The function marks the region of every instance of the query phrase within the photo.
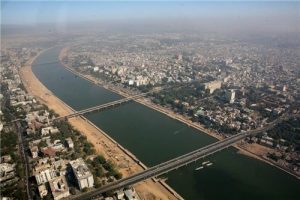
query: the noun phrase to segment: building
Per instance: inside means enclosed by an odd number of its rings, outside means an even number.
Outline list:
[[[261,144],[268,147],[273,147],[273,145],[274,139],[266,135],[263,135],[260,141],[260,145]]]
[[[3,125],[1,121],[0,122],[0,133],[3,129]]]
[[[226,91],[226,100],[230,103],[234,103],[235,99],[235,91],[231,89],[231,90]]]
[[[93,70],[94,72],[98,72],[99,71],[99,67],[94,67]]]
[[[67,163],[69,163],[68,161],[61,159],[58,160],[54,162],[52,162],[54,168],[59,176],[66,175],[67,171]]]
[[[0,162],[1,163],[10,162],[12,159],[13,158],[9,155],[3,155],[2,157],[1,155]]]
[[[48,192],[47,188],[46,188],[45,184],[41,184],[43,185],[38,186],[38,189],[40,197],[42,198],[46,196],[47,196]]]
[[[50,181],[49,183],[51,190],[52,195],[54,200],[58,200],[70,196],[69,189],[67,182],[64,176],[60,176]]]
[[[79,159],[71,161],[70,160],[70,164],[72,168],[76,180],[80,189],[80,190],[84,188],[90,188],[94,186],[94,181],[92,173],[90,171],[82,158],[79,158]]]
[[[35,167],[33,171],[33,175],[34,175],[38,185],[40,185],[49,181],[55,178],[56,177],[56,173],[54,169],[47,163],[41,165],[39,165]]]
[[[68,148],[74,148],[74,144],[71,138],[69,137],[70,138],[66,138],[66,143]]]
[[[56,153],[56,149],[55,149],[52,147],[45,147],[41,149],[42,154],[45,156],[51,157],[55,157]]]
[[[116,191],[116,196],[118,200],[123,200],[125,195],[123,191],[118,191],[117,193]]]
[[[49,127],[42,128],[41,132],[42,136],[44,136],[50,134],[58,133],[60,131],[58,129],[51,126]]]
[[[32,146],[29,148],[31,153],[32,158],[37,158],[38,157],[38,153],[39,151],[37,146]]]
[[[221,87],[221,81],[210,81],[212,82],[205,83],[204,86],[205,90],[208,90],[211,95],[216,89],[220,89]]]
[[[129,86],[134,85],[134,80],[129,80],[128,83]]]
[[[285,84],[282,89],[283,92],[286,92],[287,90],[287,86]]]
[[[138,200],[139,199],[134,189],[132,188],[133,189],[128,189],[124,191],[125,197],[125,199],[130,200]]]
[[[56,151],[60,151],[64,150],[64,146],[61,142],[60,140],[55,140],[52,145],[52,148]]]
[[[14,178],[15,176],[15,164],[3,163],[1,163],[0,166],[0,185],[1,185],[6,181]]]

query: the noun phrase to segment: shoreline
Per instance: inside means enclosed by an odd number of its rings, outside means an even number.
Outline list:
[[[171,118],[179,121],[206,134],[219,140],[225,139],[224,137],[212,131],[205,128],[199,124],[195,123],[181,115],[159,105],[152,103],[148,98],[142,97],[144,98],[135,99],[134,101],[143,105],[149,108],[157,111]],[[300,180],[300,176],[299,176],[291,171],[280,166],[276,163],[268,159],[264,156],[260,155],[254,150],[247,149],[246,147],[242,147],[242,142],[239,142],[231,146],[237,149],[237,153],[256,159],[275,167],[291,175]],[[107,86],[105,86],[93,77],[89,75],[85,75],[78,72],[73,69],[62,62],[63,57],[68,52],[68,48],[64,47],[60,52],[59,59],[61,63],[67,70],[76,75],[94,84],[116,93],[124,97],[129,97],[130,95],[120,90]]]
[[[99,128],[91,122],[82,116],[69,119],[69,123],[76,129],[87,137],[88,141],[92,143],[97,153],[103,155],[107,159],[112,160],[117,166],[118,170],[122,173],[124,177],[130,176],[132,174],[142,171],[147,166],[139,164],[142,163],[130,152],[115,141]],[[32,65],[36,58],[46,50],[43,50],[34,57],[29,60],[26,64],[19,69],[19,74],[23,84],[29,94],[35,97],[37,100],[46,105],[51,109],[55,111],[58,115],[62,116],[75,112],[72,108],[56,96],[43,85],[34,74],[32,70]],[[166,186],[167,184],[159,180],[151,179],[147,180],[136,184],[134,187],[140,196],[144,199],[154,200],[157,199],[168,199],[172,200],[179,199],[184,199],[169,186]]]

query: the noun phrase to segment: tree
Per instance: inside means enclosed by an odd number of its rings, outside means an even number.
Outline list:
[[[42,140],[38,145],[38,147],[41,147],[39,148],[43,147],[47,147],[47,144],[45,140]]]
[[[98,188],[102,186],[102,184],[100,180],[98,179],[100,178],[96,178],[95,181],[95,188]]]
[[[106,159],[101,155],[98,155],[98,156],[94,158],[94,162],[98,164],[101,164],[102,165],[106,163]]]
[[[104,175],[103,170],[101,166],[98,166],[95,171],[95,175],[98,177],[100,177]]]
[[[118,180],[122,178],[122,174],[120,172],[116,172],[116,173],[114,177]]]
[[[105,169],[110,172],[112,172],[114,170],[114,166],[112,162],[110,161],[109,161],[104,164],[103,165],[104,169]]]

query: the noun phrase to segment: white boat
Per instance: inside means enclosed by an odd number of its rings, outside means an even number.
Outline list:
[[[209,166],[213,165],[213,163],[209,163],[205,166]]]
[[[202,165],[205,165],[211,161],[204,161],[206,162],[202,162]]]
[[[196,171],[204,168],[205,167],[201,166],[195,169]]]

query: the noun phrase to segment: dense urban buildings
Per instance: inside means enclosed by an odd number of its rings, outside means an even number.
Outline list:
[[[0,109],[0,181],[1,199],[99,199],[111,200],[202,199],[252,199],[293,200],[299,198],[300,160],[300,25],[299,2],[234,2],[215,3],[186,2],[31,2],[27,3],[6,1],[2,4],[3,18],[1,26]],[[213,145],[220,145],[219,150],[211,149]],[[222,144],[234,140],[226,146]]]

